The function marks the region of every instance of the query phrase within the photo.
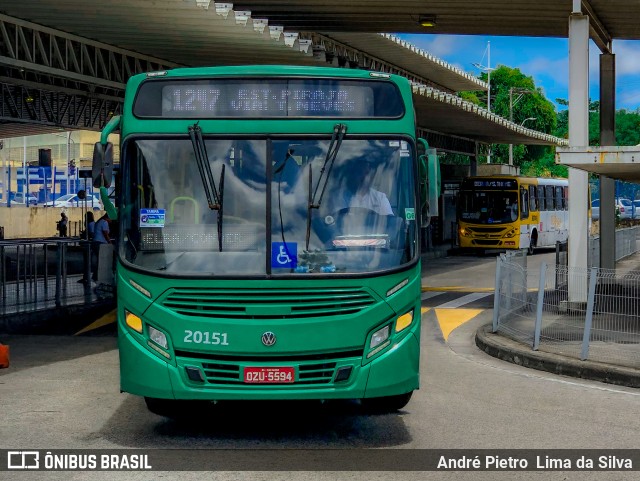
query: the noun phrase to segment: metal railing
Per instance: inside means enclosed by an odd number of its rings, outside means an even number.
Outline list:
[[[91,284],[91,246],[89,242],[72,238],[50,238],[46,239],[0,240],[0,315],[5,316],[18,313],[31,312],[63,306],[93,303],[112,295],[110,287]]]
[[[637,250],[636,244],[638,235],[640,232],[640,226],[631,227],[620,229],[616,229],[615,238],[615,260],[617,261],[630,255],[636,252]],[[600,236],[592,236],[589,240],[589,245],[590,255],[589,259],[591,267],[600,267]]]
[[[519,342],[530,345],[532,349],[583,360],[590,360],[629,367],[640,368],[640,272],[627,272],[593,267],[586,269],[570,268],[565,265],[549,265],[542,263],[538,272],[527,271],[525,250],[517,253],[503,254],[497,258],[496,273],[496,287],[494,305],[493,331]],[[629,233],[622,233],[629,247],[626,256],[638,251],[627,238]]]

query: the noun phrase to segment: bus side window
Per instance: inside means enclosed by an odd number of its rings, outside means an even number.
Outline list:
[[[560,186],[556,186],[555,188],[556,210],[564,210],[564,209],[563,188]]]
[[[538,211],[538,197],[537,190],[536,186],[529,186],[529,192],[530,208],[529,206],[530,211]]]
[[[540,186],[537,188],[539,203],[539,210],[542,211],[546,210],[545,194],[545,190],[544,186]]]
[[[569,187],[565,186],[563,188],[563,196],[564,204],[563,202],[564,208],[564,210],[568,210],[568,204],[569,200],[568,193],[568,188]],[[588,201],[590,199],[589,195],[588,197]]]
[[[521,210],[520,215],[521,219],[527,219],[529,216],[529,194],[527,189],[525,188],[521,188],[520,195],[521,193],[521,200],[520,204],[521,206]]]
[[[556,209],[555,203],[554,200],[554,190],[553,186],[547,186],[545,187],[546,197],[546,210],[552,211]]]

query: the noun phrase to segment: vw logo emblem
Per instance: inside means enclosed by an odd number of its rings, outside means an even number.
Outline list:
[[[262,343],[266,346],[273,346],[276,342],[276,337],[274,333],[269,331],[264,333],[263,333],[261,337]]]

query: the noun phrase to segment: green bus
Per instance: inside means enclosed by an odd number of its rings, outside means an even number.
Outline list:
[[[417,138],[411,86],[406,78],[385,73],[333,68],[282,66],[239,66],[178,69],[132,76],[126,86],[123,114],[110,120],[94,150],[93,181],[103,192],[113,184],[113,145],[106,141],[111,132],[120,131],[116,282],[121,391],[143,396],[150,411],[168,417],[189,409],[184,401],[355,399],[380,411],[404,408],[419,383],[421,263],[420,258],[421,191],[425,190],[427,162],[417,149],[427,142]]]

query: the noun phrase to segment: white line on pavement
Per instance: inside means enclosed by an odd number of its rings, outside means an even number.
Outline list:
[[[472,293],[451,301],[435,307],[436,308],[457,308],[474,301],[491,295],[491,293],[482,293],[478,292],[476,293]]]

